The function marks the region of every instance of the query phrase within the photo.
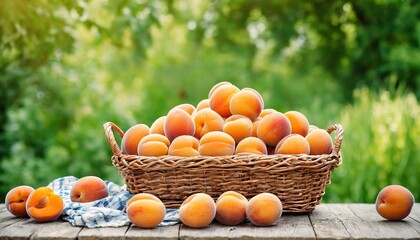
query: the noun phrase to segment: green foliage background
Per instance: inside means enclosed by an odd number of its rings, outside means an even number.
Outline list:
[[[335,170],[323,200],[327,202],[373,202],[381,187],[392,184],[402,184],[412,191],[416,198],[420,200],[420,120],[420,106],[418,102],[420,94],[420,2],[399,0],[275,1],[222,0],[214,1],[175,0],[157,1],[112,1],[104,0],[46,1],[2,0],[0,4],[0,184],[0,196],[2,200],[9,189],[22,184],[38,187],[47,184],[55,178],[67,175],[78,176],[93,175],[124,184],[110,160],[112,154],[103,131],[102,124],[110,120],[125,130],[137,123],[150,124],[180,102],[197,104],[218,81],[229,81],[241,88],[252,87],[262,94],[267,108],[274,108],[280,111],[297,110],[305,114],[311,123],[324,128],[334,123],[340,123],[346,128],[342,147],[343,165]]]

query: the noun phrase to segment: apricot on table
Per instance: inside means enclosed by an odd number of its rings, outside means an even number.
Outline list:
[[[242,115],[248,117],[252,122],[258,118],[264,107],[264,102],[260,94],[256,90],[248,88],[245,88],[236,93],[231,97],[230,102],[230,111],[233,116],[237,114]]]
[[[237,225],[241,223],[245,220],[246,216],[246,206],[248,201],[243,195],[238,192],[234,191],[226,191],[219,196],[216,202],[216,214],[215,219],[219,222],[225,225]]]
[[[267,145],[275,147],[280,141],[282,139],[287,135],[291,134],[291,125],[289,119],[283,114],[279,112],[273,112],[263,117],[261,121],[258,126],[257,133],[257,137],[263,140]]]
[[[187,135],[181,135],[183,136],[179,136],[173,140],[169,147],[168,151],[168,155],[179,156],[189,157],[192,156],[198,156],[199,154],[198,150],[199,144],[199,142],[195,137]]]
[[[267,148],[265,143],[260,139],[256,137],[249,137],[245,138],[238,143],[236,147],[235,154],[244,153],[248,153],[266,155],[268,154]]]
[[[332,139],[330,135],[326,130],[322,129],[313,129],[308,133],[306,137],[305,137],[308,142],[310,146],[310,155],[327,154],[331,153],[333,146],[333,144]]]
[[[275,149],[275,153],[278,154],[309,154],[310,152],[310,146],[308,142],[302,135],[298,134],[290,134],[282,139],[277,145]]]
[[[168,153],[168,149],[170,145],[170,141],[169,140],[166,136],[159,134],[151,134],[146,136],[139,142],[137,150],[137,154],[141,156],[160,156],[167,155]],[[183,113],[187,114],[186,112]],[[184,110],[179,110],[182,111]]]
[[[72,186],[70,191],[70,195],[71,201],[76,202],[90,202],[98,200],[104,198],[108,196],[108,191],[106,183],[100,178],[96,176],[86,176],[77,180]]]
[[[197,111],[193,117],[193,119],[195,126],[196,131],[194,136],[199,139],[205,134],[212,131],[222,131],[223,129],[224,121],[222,117],[216,112],[208,108],[207,108]]]
[[[195,132],[195,125],[193,119],[191,115],[185,111],[179,108],[172,108],[168,113],[164,123],[164,132],[166,137],[171,141],[177,137],[183,135],[189,135],[194,136]]]
[[[64,207],[64,204],[62,198],[54,193],[52,189],[48,187],[40,187],[33,191],[29,196],[27,200],[26,206],[26,210],[29,216],[37,221],[42,222],[47,222],[56,220],[61,214]]]
[[[253,124],[251,120],[247,117],[242,115],[232,115],[226,119],[224,124],[223,127],[223,131],[231,136],[232,136],[235,141],[235,143],[238,143],[243,139],[252,135],[253,128]]]
[[[384,188],[380,191],[378,195],[375,203],[377,212],[384,218],[390,220],[401,220],[407,217],[410,213],[415,201],[412,193],[406,188],[400,185],[389,185]]]
[[[207,226],[212,222],[215,217],[216,213],[216,205],[214,201],[208,194],[204,193],[196,193],[191,195],[183,202],[179,208],[179,217],[183,224],[193,228],[203,228]]]
[[[264,192],[257,195],[251,198],[248,203],[246,207],[246,214],[249,221],[253,224],[257,226],[267,226],[275,224],[282,214],[283,209],[282,204],[279,198],[275,195],[271,193]]]
[[[122,152],[128,154],[134,155],[137,154],[137,148],[138,144],[143,137],[150,134],[150,130],[148,126],[144,124],[136,124],[128,129],[124,134],[121,143]]]
[[[6,195],[5,201],[6,209],[12,214],[17,217],[29,217],[29,216],[26,211],[26,204],[28,197],[34,190],[32,187],[24,185],[20,185],[20,186],[15,187],[8,191]]]
[[[214,132],[209,132],[204,135],[200,140],[200,142],[199,151],[200,155],[209,156],[217,156],[230,155],[234,154],[235,148],[235,140],[228,134],[224,132],[218,131],[212,131]]]
[[[127,202],[126,207],[127,216],[132,223],[138,227],[143,228],[154,228],[158,226],[164,219],[166,214],[166,208],[162,201],[159,198],[152,194],[144,193],[140,193],[135,195]]]

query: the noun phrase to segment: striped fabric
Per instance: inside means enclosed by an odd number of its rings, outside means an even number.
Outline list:
[[[78,203],[70,201],[70,190],[72,185],[79,179],[70,175],[65,177],[59,178],[51,182],[48,187],[52,188],[55,193],[61,196],[64,202],[63,219],[69,222],[74,226],[82,226],[90,228],[107,227],[118,227],[127,225],[130,223],[124,210],[126,204],[133,195],[127,192],[124,186],[120,186],[110,181],[105,181],[107,185],[109,193],[108,197],[96,201],[85,203]],[[178,209],[168,209],[164,220],[159,226],[167,226],[179,223]]]

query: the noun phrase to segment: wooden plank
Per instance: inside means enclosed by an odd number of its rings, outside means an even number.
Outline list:
[[[237,226],[225,226],[215,222],[205,229],[194,229],[181,225],[177,225],[152,229],[141,229],[134,226],[114,228],[97,228],[91,229],[71,226],[68,222],[59,221],[47,223],[39,223],[29,219],[16,218],[7,211],[4,204],[0,204],[0,239],[49,239],[53,240],[68,239],[79,239],[83,240],[98,239],[133,239],[137,238],[146,239],[315,239],[420,239],[420,204],[416,203],[410,215],[402,221],[386,221],[377,213],[374,204],[324,204],[318,205],[312,214],[284,214],[276,225],[268,227],[254,227],[249,221]]]
[[[230,226],[226,226],[219,223],[215,221],[208,226],[204,228],[197,229],[188,227],[188,226],[181,224],[179,235],[180,239],[196,239],[200,238],[205,239],[229,239],[229,233],[237,227]]]
[[[20,218],[16,217],[10,213],[7,210],[5,211],[0,212],[0,229],[2,229],[8,226],[17,222],[26,220],[26,218]]]
[[[349,239],[350,235],[347,231],[344,225],[328,207],[324,204],[316,206],[315,210],[309,215],[309,217],[317,239]]]
[[[34,220],[30,219],[24,219],[26,220],[16,222],[6,227],[1,229],[0,234],[0,239],[17,239],[15,240],[24,239],[29,239],[30,237],[36,230],[41,224],[35,222]]]
[[[110,239],[115,240],[124,239],[124,236],[127,231],[128,227],[129,226],[125,226],[121,227],[113,227],[93,228],[84,228],[79,232],[78,239],[81,240],[87,240],[106,239]]]
[[[248,222],[243,223],[237,226],[223,226],[217,223],[212,223],[209,227],[202,229],[197,229],[189,228],[183,225],[180,230],[180,239],[289,239],[292,237],[296,239],[314,239],[315,235],[308,217],[307,214],[288,214],[281,217],[276,225],[265,227],[257,227]]]
[[[418,232],[413,229],[405,221],[387,221],[382,219],[372,204],[351,204],[347,205],[337,204],[328,205],[328,207],[343,223],[351,238],[358,239],[418,239],[419,237]]]
[[[414,205],[409,216],[408,215],[408,220],[406,217],[406,219],[410,226],[420,234],[420,205],[419,203]],[[420,240],[420,237],[419,238]]]
[[[144,229],[131,225],[125,235],[125,239],[140,239],[138,238],[145,239],[164,239],[169,240],[174,239],[174,240],[178,239],[180,226],[178,223],[177,225],[165,226],[158,226],[157,228],[151,229]]]
[[[0,203],[0,213],[2,213],[6,211],[7,211],[6,207],[4,203]]]
[[[351,238],[356,239],[380,239],[380,237],[376,237],[376,233],[372,232],[368,222],[358,217],[350,210],[349,205],[341,204],[330,204],[326,206],[343,224],[350,235]]]
[[[402,221],[390,221],[386,220],[379,215],[376,210],[375,206],[371,204],[351,204],[350,209],[361,219],[365,219],[365,221],[369,221],[371,227],[370,231],[374,232],[378,235],[383,239],[420,239],[420,234],[416,230],[412,228],[412,224],[408,223],[413,219],[407,218]]]
[[[231,232],[230,237],[238,239],[256,239],[290,239],[291,237],[297,239],[314,239],[315,235],[309,219],[308,214],[292,214],[284,214],[278,221],[277,225],[269,227],[258,227],[254,226],[250,223],[244,226],[240,226],[236,230]]]
[[[53,221],[55,222],[45,223],[39,223],[40,227],[36,228],[35,232],[31,235],[31,239],[38,240],[49,240],[47,239],[54,240],[66,240],[77,239],[79,233],[82,229],[82,227],[76,227],[72,226],[69,222],[61,221]]]
[[[413,207],[409,216],[410,217],[414,220],[420,223],[420,203],[416,203]]]

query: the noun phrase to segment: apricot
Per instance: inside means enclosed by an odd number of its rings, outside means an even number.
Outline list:
[[[313,129],[308,133],[306,137],[305,137],[308,142],[310,146],[310,154],[312,155],[327,154],[331,153],[333,145],[332,139],[330,135],[326,130],[322,129]]]
[[[202,193],[196,193],[191,195],[183,202],[179,208],[179,217],[183,224],[193,228],[203,228],[207,226],[212,222],[215,217],[216,213],[216,205],[213,199],[208,194]]]
[[[167,155],[168,153],[168,149],[170,145],[170,141],[169,140],[166,136],[159,134],[151,134],[146,136],[139,142],[137,150],[137,154],[141,156],[160,156]],[[183,113],[187,114],[186,112]],[[179,110],[182,111],[184,110]]]
[[[195,106],[192,106],[194,105],[187,103],[183,103],[185,104],[181,104],[174,107],[174,108],[178,108],[183,110],[187,112],[190,115],[192,115],[195,110]]]
[[[205,108],[209,108],[209,99],[205,99],[201,100],[197,105],[196,108],[196,112],[197,112]]]
[[[309,122],[305,115],[300,112],[296,111],[289,111],[283,114],[289,119],[292,129],[292,134],[299,134],[304,137],[306,136],[309,130]]]
[[[261,112],[259,117],[262,118],[272,113],[277,112],[276,110],[271,108],[266,108],[268,109],[263,109],[262,112]]]
[[[148,126],[144,124],[136,124],[128,129],[123,136],[121,143],[122,152],[126,154],[128,154],[135,155],[137,152],[137,148],[138,144],[143,137],[150,134],[150,130]]]
[[[34,188],[25,185],[21,185],[13,188],[6,194],[5,202],[6,208],[10,213],[17,217],[29,217],[29,216],[26,211],[26,204],[28,197],[34,190]]]
[[[308,133],[315,129],[319,129],[320,128],[314,125],[310,124],[308,129]]]
[[[246,207],[248,200],[241,194],[237,192],[233,191],[227,191],[219,196],[216,202],[216,212],[215,219],[219,222],[225,225],[237,225],[241,223],[245,220],[246,216]]]
[[[260,139],[256,137],[249,137],[245,138],[238,143],[236,147],[235,154],[244,153],[248,153],[266,155],[268,154],[266,144]]]
[[[29,196],[26,203],[26,210],[29,216],[37,221],[44,222],[54,221],[61,215],[64,205],[62,198],[54,193],[52,189],[48,187],[40,187],[33,191]]]
[[[221,86],[226,85],[232,85],[232,83],[225,81],[221,81],[223,82],[220,82],[214,85],[209,92],[208,96],[209,100],[211,96],[215,90]]]
[[[234,153],[235,149],[235,140],[228,134],[224,132],[218,131],[212,131],[214,132],[209,132],[204,135],[200,140],[200,142],[199,151],[200,155],[209,156],[216,156],[231,155]]]
[[[106,183],[100,178],[95,176],[86,176],[79,179],[75,182],[71,188],[70,193],[70,197],[72,202],[90,202],[98,200],[104,198],[108,196],[108,191]]]
[[[390,220],[397,220],[395,221],[401,220],[407,217],[410,213],[415,201],[412,193],[406,188],[400,185],[389,185],[382,189],[379,193],[376,200],[376,209],[379,214],[384,218]]]
[[[291,134],[291,126],[290,122],[287,117],[283,114],[279,112],[274,112],[269,114],[262,118],[262,119],[258,126],[257,133],[257,137],[263,140],[267,145],[275,147],[280,141],[282,139],[287,135]]]
[[[168,152],[169,155],[178,156],[182,156],[186,157],[193,156],[198,156],[199,154],[198,150],[199,144],[199,142],[195,137],[187,135],[183,135],[178,137],[173,140],[169,147]]]
[[[132,223],[138,227],[143,228],[154,228],[158,226],[164,219],[166,214],[166,208],[162,201],[154,195],[146,193],[140,193],[135,195],[127,202],[126,207],[127,217]]]
[[[223,129],[224,121],[222,117],[216,112],[210,109],[211,108],[206,108],[201,110],[200,110],[194,115],[193,119],[195,126],[196,131],[194,136],[199,139],[205,134],[212,131],[222,131]]]
[[[257,131],[259,124],[260,123],[262,118],[260,117],[258,117],[253,123],[253,128],[251,136],[256,137],[257,137]]]
[[[264,102],[260,94],[254,89],[247,88],[241,90],[233,95],[230,100],[230,111],[233,116],[237,114],[242,115],[248,117],[252,122],[258,118],[264,107]]]
[[[165,123],[166,116],[162,116],[158,118],[152,123],[152,124],[150,128],[150,133],[153,134],[158,134],[165,135],[164,130],[164,121]]]
[[[192,116],[185,111],[181,109],[177,108],[173,108],[173,109],[169,111],[165,120],[164,125],[164,132],[166,137],[171,141],[177,137],[183,135],[189,135],[194,136],[195,132],[195,125]]]
[[[275,151],[276,154],[309,154],[310,152],[310,147],[308,142],[302,135],[298,134],[292,134],[283,138],[277,145]]]
[[[283,209],[282,204],[280,200],[276,195],[269,193],[260,193],[250,199],[246,207],[246,215],[249,221],[253,224],[257,226],[267,226],[275,224],[282,214]]]
[[[224,117],[228,117],[232,115],[231,111],[230,110],[230,101],[233,95],[238,92],[241,91],[236,86],[227,84],[224,84],[215,89],[213,93],[211,95],[209,99],[210,100],[209,105],[211,109],[217,112],[220,116]]]
[[[252,122],[248,117],[241,115],[232,115],[226,119],[224,124],[223,127],[223,131],[231,136],[232,136],[236,143],[238,143],[243,139],[252,135],[253,126]]]

